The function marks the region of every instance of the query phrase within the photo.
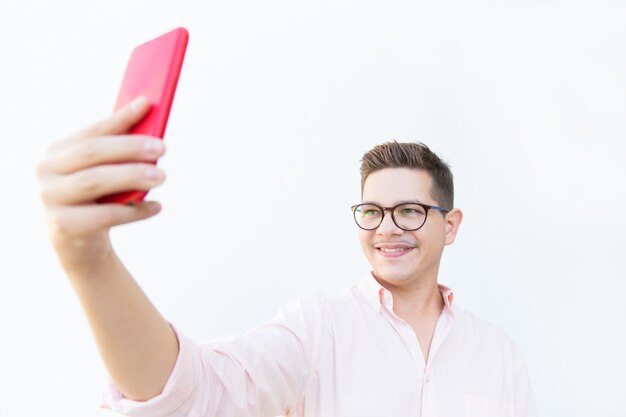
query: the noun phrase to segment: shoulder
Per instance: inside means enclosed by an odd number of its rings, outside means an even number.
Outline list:
[[[356,284],[355,286],[348,287],[336,292],[328,294],[321,290],[311,291],[303,294],[294,299],[290,304],[294,303],[303,305],[312,306],[329,309],[341,308],[343,306],[352,304],[358,298],[360,293]]]
[[[319,290],[313,291],[302,294],[293,299],[279,309],[279,315],[283,314],[290,315],[302,315],[306,317],[319,317],[328,307],[328,298],[322,291]]]
[[[326,324],[331,324],[335,323],[337,319],[346,320],[352,320],[356,315],[360,315],[366,303],[357,285],[332,293],[328,294],[320,290],[305,293],[297,297],[281,310],[291,314],[302,314],[309,317],[315,317],[316,321],[320,321]]]

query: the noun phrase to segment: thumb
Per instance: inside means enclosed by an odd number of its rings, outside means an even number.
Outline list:
[[[76,137],[83,138],[108,135],[113,135],[125,133],[146,116],[151,106],[148,102],[147,98],[143,96],[139,96],[131,102],[112,114],[108,117],[85,129],[77,134]]]

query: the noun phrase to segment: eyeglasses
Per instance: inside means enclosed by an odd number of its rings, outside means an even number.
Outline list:
[[[438,206],[416,203],[402,203],[393,207],[384,207],[371,203],[362,203],[351,207],[353,212],[355,221],[360,228],[366,230],[374,230],[378,228],[382,222],[386,211],[390,209],[392,219],[395,225],[399,228],[405,231],[414,231],[419,229],[425,224],[429,210],[436,210],[444,212],[448,212],[451,210]]]

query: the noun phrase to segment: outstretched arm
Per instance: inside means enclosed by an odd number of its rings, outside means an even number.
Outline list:
[[[85,312],[109,374],[124,395],[129,399],[144,400],[153,397],[161,392],[174,366],[178,353],[178,343],[175,333],[146,296],[114,252],[109,236],[109,230],[115,226],[145,219],[158,213],[161,207],[155,202],[144,202],[135,206],[126,206],[118,204],[97,204],[96,200],[102,196],[131,189],[148,190],[162,183],[164,176],[163,172],[151,163],[163,154],[164,148],[160,139],[147,136],[123,134],[147,114],[149,104],[141,99],[96,124],[52,145],[38,167],[37,173],[40,181],[42,198],[48,220],[51,242]]]

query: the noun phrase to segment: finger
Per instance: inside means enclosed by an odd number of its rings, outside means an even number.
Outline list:
[[[99,204],[78,206],[60,207],[51,211],[48,220],[54,235],[59,236],[66,236],[76,237],[87,236],[93,233],[113,227],[117,225],[125,224],[145,219],[153,216],[157,214],[161,211],[161,205],[155,201],[144,201],[135,205],[105,204]]]
[[[143,118],[151,107],[145,96],[140,96],[111,115],[83,131],[87,137],[91,136],[112,135],[124,133],[129,130]]]
[[[46,168],[49,172],[59,174],[69,174],[80,170],[98,165],[128,162],[154,162],[166,151],[162,140],[154,137],[142,135],[118,135],[116,136],[103,136],[85,140],[77,141],[55,151],[50,152],[45,161]]]
[[[103,165],[82,170],[69,175],[52,176],[45,181],[42,188],[42,198],[47,204],[56,205],[70,205],[90,203],[103,196],[120,192],[135,190],[147,191],[161,184],[165,178],[164,172],[154,165],[142,163],[126,163],[114,165]]]
[[[78,132],[65,141],[71,141],[100,136],[121,134],[128,131],[146,115],[151,106],[144,96],[140,96],[111,115],[89,127]]]

